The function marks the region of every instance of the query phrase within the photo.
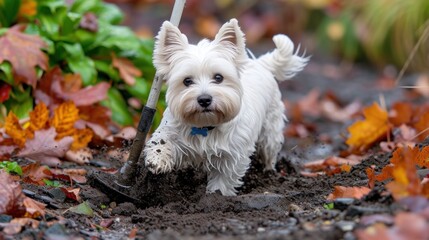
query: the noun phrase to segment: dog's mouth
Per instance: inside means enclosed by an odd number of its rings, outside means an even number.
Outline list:
[[[208,113],[214,111],[211,109],[206,108],[201,111],[204,113]]]

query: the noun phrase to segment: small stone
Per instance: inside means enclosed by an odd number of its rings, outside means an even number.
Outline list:
[[[276,205],[284,196],[279,194],[267,193],[263,193],[265,194],[249,194],[238,196],[237,198],[241,200],[241,202],[251,209],[257,209],[257,210]]]
[[[346,209],[355,202],[355,199],[351,198],[339,198],[335,199],[333,203],[334,203],[334,209],[338,209],[338,210],[342,211]]]
[[[33,197],[37,194],[36,193],[32,191],[25,189],[23,189],[22,192],[27,196],[32,198]]]
[[[14,217],[4,214],[0,214],[0,223],[6,223],[10,222],[13,218]]]
[[[110,208],[114,209],[112,208],[114,208],[118,205],[117,204],[116,202],[112,202],[109,204]]]
[[[257,232],[265,232],[266,230],[266,229],[262,227],[258,227],[257,230]]]
[[[50,227],[44,232],[44,238],[47,239],[69,239],[65,236],[68,236],[68,234],[64,225],[57,223],[55,224],[54,224]]]
[[[47,191],[48,195],[59,202],[64,202],[66,198],[66,197],[65,193],[60,189],[58,188],[54,188]]]
[[[288,210],[291,212],[296,212],[303,211],[303,209],[297,205],[295,204],[291,204],[288,206]]]
[[[137,211],[137,209],[135,205],[131,203],[127,202],[123,203],[120,203],[117,207],[113,208],[112,213],[112,214],[123,215],[129,216],[136,213]]]
[[[352,231],[354,228],[356,224],[355,222],[351,221],[340,221],[335,224],[335,225],[343,231],[345,232],[350,231]]]

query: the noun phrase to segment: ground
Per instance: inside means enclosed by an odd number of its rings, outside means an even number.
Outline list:
[[[82,189],[81,198],[88,202],[96,214],[92,217],[64,210],[77,204],[68,200],[60,199],[52,188],[23,184],[26,195],[43,201],[48,204],[44,222],[56,217],[59,221],[55,225],[42,224],[36,229],[28,228],[15,237],[30,239],[80,239],[123,239],[134,237],[138,239],[356,239],[356,230],[363,227],[360,221],[363,215],[378,214],[393,215],[400,207],[389,195],[383,194],[383,186],[376,186],[367,196],[360,200],[350,198],[338,199],[334,201],[333,207],[326,207],[326,198],[336,185],[347,186],[367,186],[368,180],[365,169],[372,165],[382,167],[388,163],[392,153],[379,153],[375,151],[363,160],[360,164],[353,166],[349,173],[345,172],[330,176],[306,177],[300,174],[303,163],[336,155],[345,148],[344,141],[345,128],[352,122],[337,123],[322,119],[315,119],[312,123],[317,130],[308,136],[301,138],[287,138],[275,172],[264,172],[257,159],[253,159],[252,166],[244,178],[244,185],[236,197],[224,197],[217,193],[205,194],[206,175],[199,170],[189,169],[158,176],[148,173],[143,168],[139,172],[139,179],[132,191],[140,197],[141,203],[119,202],[114,193],[107,191],[92,181],[77,186]],[[378,75],[366,67],[357,65],[346,67],[341,63],[321,61],[315,57],[305,71],[292,80],[280,84],[284,99],[290,101],[296,100],[306,95],[313,89],[318,89],[322,92],[332,91],[342,104],[346,104],[358,99],[364,104],[369,104],[382,98],[388,104],[404,98],[405,90],[398,88],[383,90],[376,86]],[[92,166],[85,166],[90,170],[96,170],[100,166],[117,167],[122,164],[113,159],[100,156],[91,162]],[[404,84],[413,81],[413,77],[408,77],[403,80]],[[322,142],[320,136],[328,136],[330,141]]]

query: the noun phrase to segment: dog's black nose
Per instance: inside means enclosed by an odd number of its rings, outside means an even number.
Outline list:
[[[197,99],[197,100],[200,106],[205,108],[209,106],[212,102],[212,96],[211,96],[207,94],[204,94],[200,96]]]

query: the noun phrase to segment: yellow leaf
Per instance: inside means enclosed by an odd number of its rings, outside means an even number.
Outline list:
[[[10,136],[10,138],[12,138],[14,143],[20,147],[23,147],[26,141],[27,136],[26,131],[22,129],[21,125],[19,124],[19,120],[15,114],[11,111],[10,111],[5,121],[5,130],[6,134]]]
[[[29,113],[30,119],[28,130],[32,132],[33,133],[36,131],[44,128],[48,122],[49,118],[49,111],[46,105],[42,102],[38,104],[37,104],[35,108]]]
[[[346,142],[351,148],[357,149],[364,150],[368,148],[378,140],[386,136],[390,128],[388,122],[388,115],[387,111],[383,110],[378,104],[374,103],[374,104],[364,109],[363,112],[365,119],[357,122],[351,125],[348,129],[350,136]]]
[[[87,146],[90,141],[91,141],[93,136],[93,132],[90,129],[86,128],[84,129],[76,129],[76,130],[73,136],[74,140],[71,146],[71,150],[76,150],[81,149]]]
[[[50,125],[54,127],[56,130],[57,134],[56,139],[58,140],[66,136],[73,136],[76,130],[74,127],[75,122],[79,119],[79,112],[78,108],[74,105],[74,103],[69,101],[69,102],[62,103],[59,107],[55,109],[53,117],[50,120]]]

